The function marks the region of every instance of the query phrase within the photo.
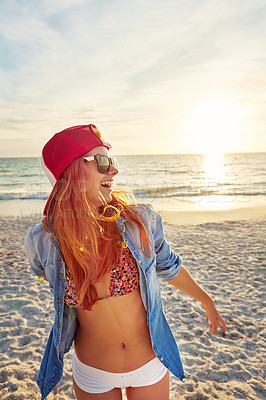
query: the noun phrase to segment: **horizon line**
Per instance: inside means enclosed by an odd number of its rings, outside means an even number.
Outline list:
[[[185,153],[187,152],[181,153],[148,153],[128,154],[114,154],[115,157],[123,156],[153,156],[182,155],[201,155],[218,154],[226,155],[229,154],[261,154],[266,153],[266,150],[262,151],[249,151],[229,152],[223,152],[215,151],[211,152],[211,151],[203,153],[204,152],[197,152]],[[4,159],[27,158],[41,158],[41,155],[37,155],[35,156],[0,156],[0,159]]]

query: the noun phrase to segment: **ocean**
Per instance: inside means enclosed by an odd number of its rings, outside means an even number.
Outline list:
[[[235,153],[233,154],[188,154],[166,155],[143,155],[117,156],[119,173],[115,180],[115,186],[119,188],[128,189],[133,193],[138,201],[155,201],[175,208],[188,210],[192,207],[215,208],[248,206],[249,204],[266,205],[266,153]],[[51,186],[40,165],[40,158],[35,157],[31,158],[0,158],[0,208],[5,207],[14,200],[19,201],[21,208],[28,202],[33,200],[37,208],[42,207],[51,190]]]

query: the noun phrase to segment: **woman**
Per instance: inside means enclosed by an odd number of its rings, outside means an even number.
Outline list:
[[[126,192],[112,189],[114,179],[118,172],[114,159],[109,156],[110,145],[103,140],[95,125],[90,124],[68,128],[54,135],[45,146],[42,153],[42,165],[54,188],[45,207],[43,221],[31,229],[25,240],[25,250],[33,271],[48,280],[54,296],[55,320],[47,344],[37,381],[44,400],[62,377],[64,353],[68,352],[74,341],[73,362],[73,384],[77,400],[99,399],[104,400],[122,400],[121,388],[126,388],[127,400],[169,400],[169,371],[181,379],[185,377],[177,346],[162,309],[158,276],[201,302],[214,335],[220,323],[225,331],[226,326],[209,295],[196,283],[181,263],[181,258],[171,251],[164,237],[161,218],[150,206],[133,204]]]

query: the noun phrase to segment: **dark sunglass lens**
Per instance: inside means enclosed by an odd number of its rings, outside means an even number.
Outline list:
[[[108,157],[101,155],[100,157],[99,155],[98,161],[99,171],[102,173],[107,173],[109,170],[109,161]]]

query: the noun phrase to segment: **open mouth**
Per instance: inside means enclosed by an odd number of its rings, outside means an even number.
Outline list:
[[[107,181],[106,182],[102,182],[101,185],[102,187],[106,188],[111,189],[112,183],[113,182]]]

